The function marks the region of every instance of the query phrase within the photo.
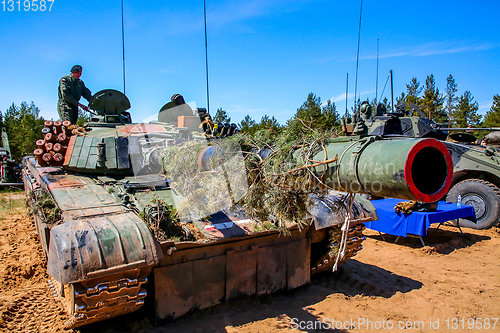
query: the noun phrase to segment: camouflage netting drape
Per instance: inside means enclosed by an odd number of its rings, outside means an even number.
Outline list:
[[[224,208],[244,207],[248,215],[261,221],[272,221],[282,232],[287,232],[287,223],[296,222],[301,226],[309,222],[308,209],[313,203],[313,195],[320,196],[327,193],[330,188],[323,184],[322,179],[311,172],[312,167],[327,163],[327,161],[315,161],[311,157],[320,150],[324,150],[325,140],[335,137],[337,133],[333,130],[327,132],[315,130],[299,119],[279,133],[272,130],[261,130],[254,135],[240,134],[226,138],[209,141],[190,141],[180,146],[166,148],[163,152],[161,158],[165,174],[170,180],[171,185],[182,199],[176,207],[181,218],[196,219],[203,218]],[[208,145],[212,146],[212,156],[209,161],[211,171],[200,172],[198,165],[198,155]],[[330,162],[334,160],[334,156],[328,156]]]

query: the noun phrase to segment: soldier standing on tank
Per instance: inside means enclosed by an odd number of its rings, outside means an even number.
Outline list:
[[[62,77],[59,83],[58,94],[59,99],[58,102],[58,111],[61,121],[68,120],[75,125],[78,118],[78,107],[81,107],[84,111],[89,111],[88,107],[78,102],[82,96],[89,102],[92,95],[89,89],[88,89],[80,78],[82,74],[82,66],[78,65],[74,65],[71,69],[71,74],[67,76]]]

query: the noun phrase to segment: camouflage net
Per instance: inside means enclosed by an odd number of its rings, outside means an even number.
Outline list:
[[[325,185],[321,177],[316,176],[311,170],[315,167],[335,161],[337,157],[329,156],[323,161],[316,161],[311,158],[320,150],[326,151],[325,144],[327,140],[337,136],[335,131],[320,131],[312,128],[300,120],[296,120],[280,133],[272,130],[261,130],[252,137],[247,134],[239,134],[227,138],[215,140],[208,143],[213,151],[209,162],[211,171],[200,172],[198,166],[198,156],[207,146],[207,142],[188,141],[181,147],[168,147],[162,153],[160,159],[163,166],[163,171],[170,180],[171,185],[183,199],[177,207],[179,215],[193,219],[207,216],[224,208],[243,207],[249,216],[258,220],[271,222],[275,228],[286,233],[290,222],[298,223],[299,227],[310,223],[309,208],[313,203],[313,196],[320,197],[332,189]],[[245,171],[242,178],[236,171]],[[266,224],[265,229],[274,228]]]

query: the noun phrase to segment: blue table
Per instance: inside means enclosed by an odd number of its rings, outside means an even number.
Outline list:
[[[476,222],[474,211],[472,206],[464,205],[458,208],[456,204],[440,201],[435,212],[420,212],[416,211],[409,214],[399,213],[395,212],[394,207],[399,203],[405,201],[400,199],[381,199],[371,201],[377,210],[378,220],[364,223],[366,227],[377,231],[393,235],[407,237],[409,234],[424,237],[427,235],[427,230],[432,223],[440,223],[461,218],[465,218],[470,220]]]

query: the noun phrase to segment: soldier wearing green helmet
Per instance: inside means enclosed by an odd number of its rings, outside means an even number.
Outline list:
[[[78,118],[78,107],[80,107],[86,111],[89,111],[88,107],[80,103],[79,101],[82,96],[88,101],[89,101],[92,95],[89,89],[88,89],[80,78],[82,74],[82,66],[78,65],[74,65],[71,69],[71,74],[67,76],[62,77],[59,83],[58,94],[59,99],[58,102],[58,112],[61,120],[68,120],[73,124],[75,124]]]

